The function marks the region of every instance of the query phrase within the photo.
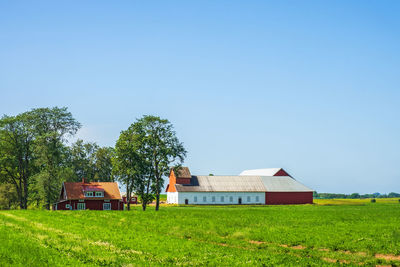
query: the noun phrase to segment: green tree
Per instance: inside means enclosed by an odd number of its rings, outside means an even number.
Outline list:
[[[113,182],[114,180],[113,174],[112,171],[112,159],[114,156],[115,152],[113,148],[111,147],[99,147],[95,153],[95,174],[94,178],[95,180],[99,180],[105,182]]]
[[[173,165],[180,166],[186,155],[186,151],[183,146],[183,145],[178,139],[172,125],[168,120],[155,116],[145,115],[134,124],[141,137],[141,142],[139,152],[142,158],[146,158],[150,166],[150,172],[149,174],[152,179],[152,190],[155,195],[156,201],[156,211],[159,210],[160,195],[164,182],[163,176],[168,176],[172,164]]]
[[[0,181],[11,184],[15,187],[20,209],[27,209],[29,193],[29,184],[31,183],[32,177],[35,171],[33,151],[34,135],[30,126],[30,120],[29,113],[23,113],[14,117],[8,116],[4,116],[0,121]]]
[[[0,210],[3,209],[11,209],[16,207],[19,203],[18,195],[17,194],[16,189],[12,184],[8,183],[1,183],[0,186]]]
[[[96,171],[96,154],[99,148],[97,144],[88,142],[84,144],[84,141],[79,139],[74,143],[72,145],[69,149],[69,157],[70,163],[73,173],[73,177],[69,178],[76,182],[82,180],[84,177],[87,181],[91,181],[95,179]]]
[[[50,209],[50,204],[57,200],[59,190],[61,183],[60,178],[60,174],[65,167],[65,162],[66,148],[63,144],[67,141],[67,137],[74,135],[80,127],[80,124],[73,117],[71,113],[67,111],[67,108],[61,108],[55,107],[53,108],[44,108],[34,109],[28,113],[30,113],[31,120],[36,138],[35,141],[35,149],[38,159],[38,165],[40,168],[40,175],[38,175],[38,183],[42,190],[42,196],[45,201],[45,208]]]
[[[141,158],[137,151],[139,147],[140,143],[140,138],[134,131],[132,126],[126,130],[122,131],[116,143],[115,148],[115,152],[114,156],[112,160],[113,169],[112,171],[118,181],[125,185],[126,191],[127,205],[127,209],[130,210],[130,203],[131,195],[134,189],[135,183],[135,179],[142,173]]]

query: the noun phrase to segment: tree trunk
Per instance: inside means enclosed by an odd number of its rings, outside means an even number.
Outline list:
[[[28,192],[28,184],[27,179],[24,179],[24,186],[23,199],[23,203],[24,209],[27,209]]]
[[[155,210],[158,211],[159,210],[159,206],[160,196],[159,192],[157,189],[156,196],[156,205]]]
[[[22,180],[23,179],[19,178],[19,186],[17,186],[17,190],[19,202],[19,205],[21,209],[24,209],[23,196]]]
[[[144,201],[142,197],[142,210],[145,211],[146,210],[146,206],[147,204],[145,200]]]
[[[157,161],[156,163],[155,175],[156,179],[156,204],[155,211],[158,211],[159,209],[160,192],[160,180],[162,178],[158,176],[160,176],[158,171],[158,167],[159,165]]]
[[[129,183],[127,180],[126,189],[126,196],[127,206],[127,210],[130,211],[130,192],[129,187]]]
[[[48,185],[47,190],[48,191],[46,195],[46,201],[45,208],[48,210],[50,210],[50,206],[51,190],[50,181],[48,181]],[[49,178],[51,179],[50,176]]]

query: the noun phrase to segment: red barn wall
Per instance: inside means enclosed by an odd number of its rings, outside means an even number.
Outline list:
[[[312,204],[313,202],[313,192],[266,192],[265,199],[265,204],[269,205],[282,204]]]
[[[191,182],[191,178],[177,178],[176,181],[177,184],[190,184]]]

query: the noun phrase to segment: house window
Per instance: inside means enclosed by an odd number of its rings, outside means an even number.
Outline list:
[[[229,200],[231,201],[229,202],[233,202],[233,196],[230,196]]]
[[[197,196],[194,196],[194,202],[197,202]]]
[[[221,202],[224,202],[224,196],[221,196]]]
[[[93,197],[93,192],[85,192],[85,196],[88,197]]]
[[[207,199],[205,195],[203,198],[203,202],[207,202]]]
[[[95,192],[95,196],[98,197],[103,197],[103,192]]]
[[[85,210],[85,203],[77,203],[77,210]]]
[[[256,196],[256,202],[259,202],[259,196]]]
[[[251,202],[251,197],[249,196],[247,196],[247,202]]]
[[[111,203],[103,203],[103,210],[111,210]]]
[[[72,208],[71,207],[70,204],[66,204],[65,208],[68,209]]]
[[[212,202],[215,202],[215,196],[212,196]]]

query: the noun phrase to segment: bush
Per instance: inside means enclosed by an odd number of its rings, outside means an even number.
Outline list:
[[[375,203],[376,201],[376,199],[371,199],[371,203]]]

